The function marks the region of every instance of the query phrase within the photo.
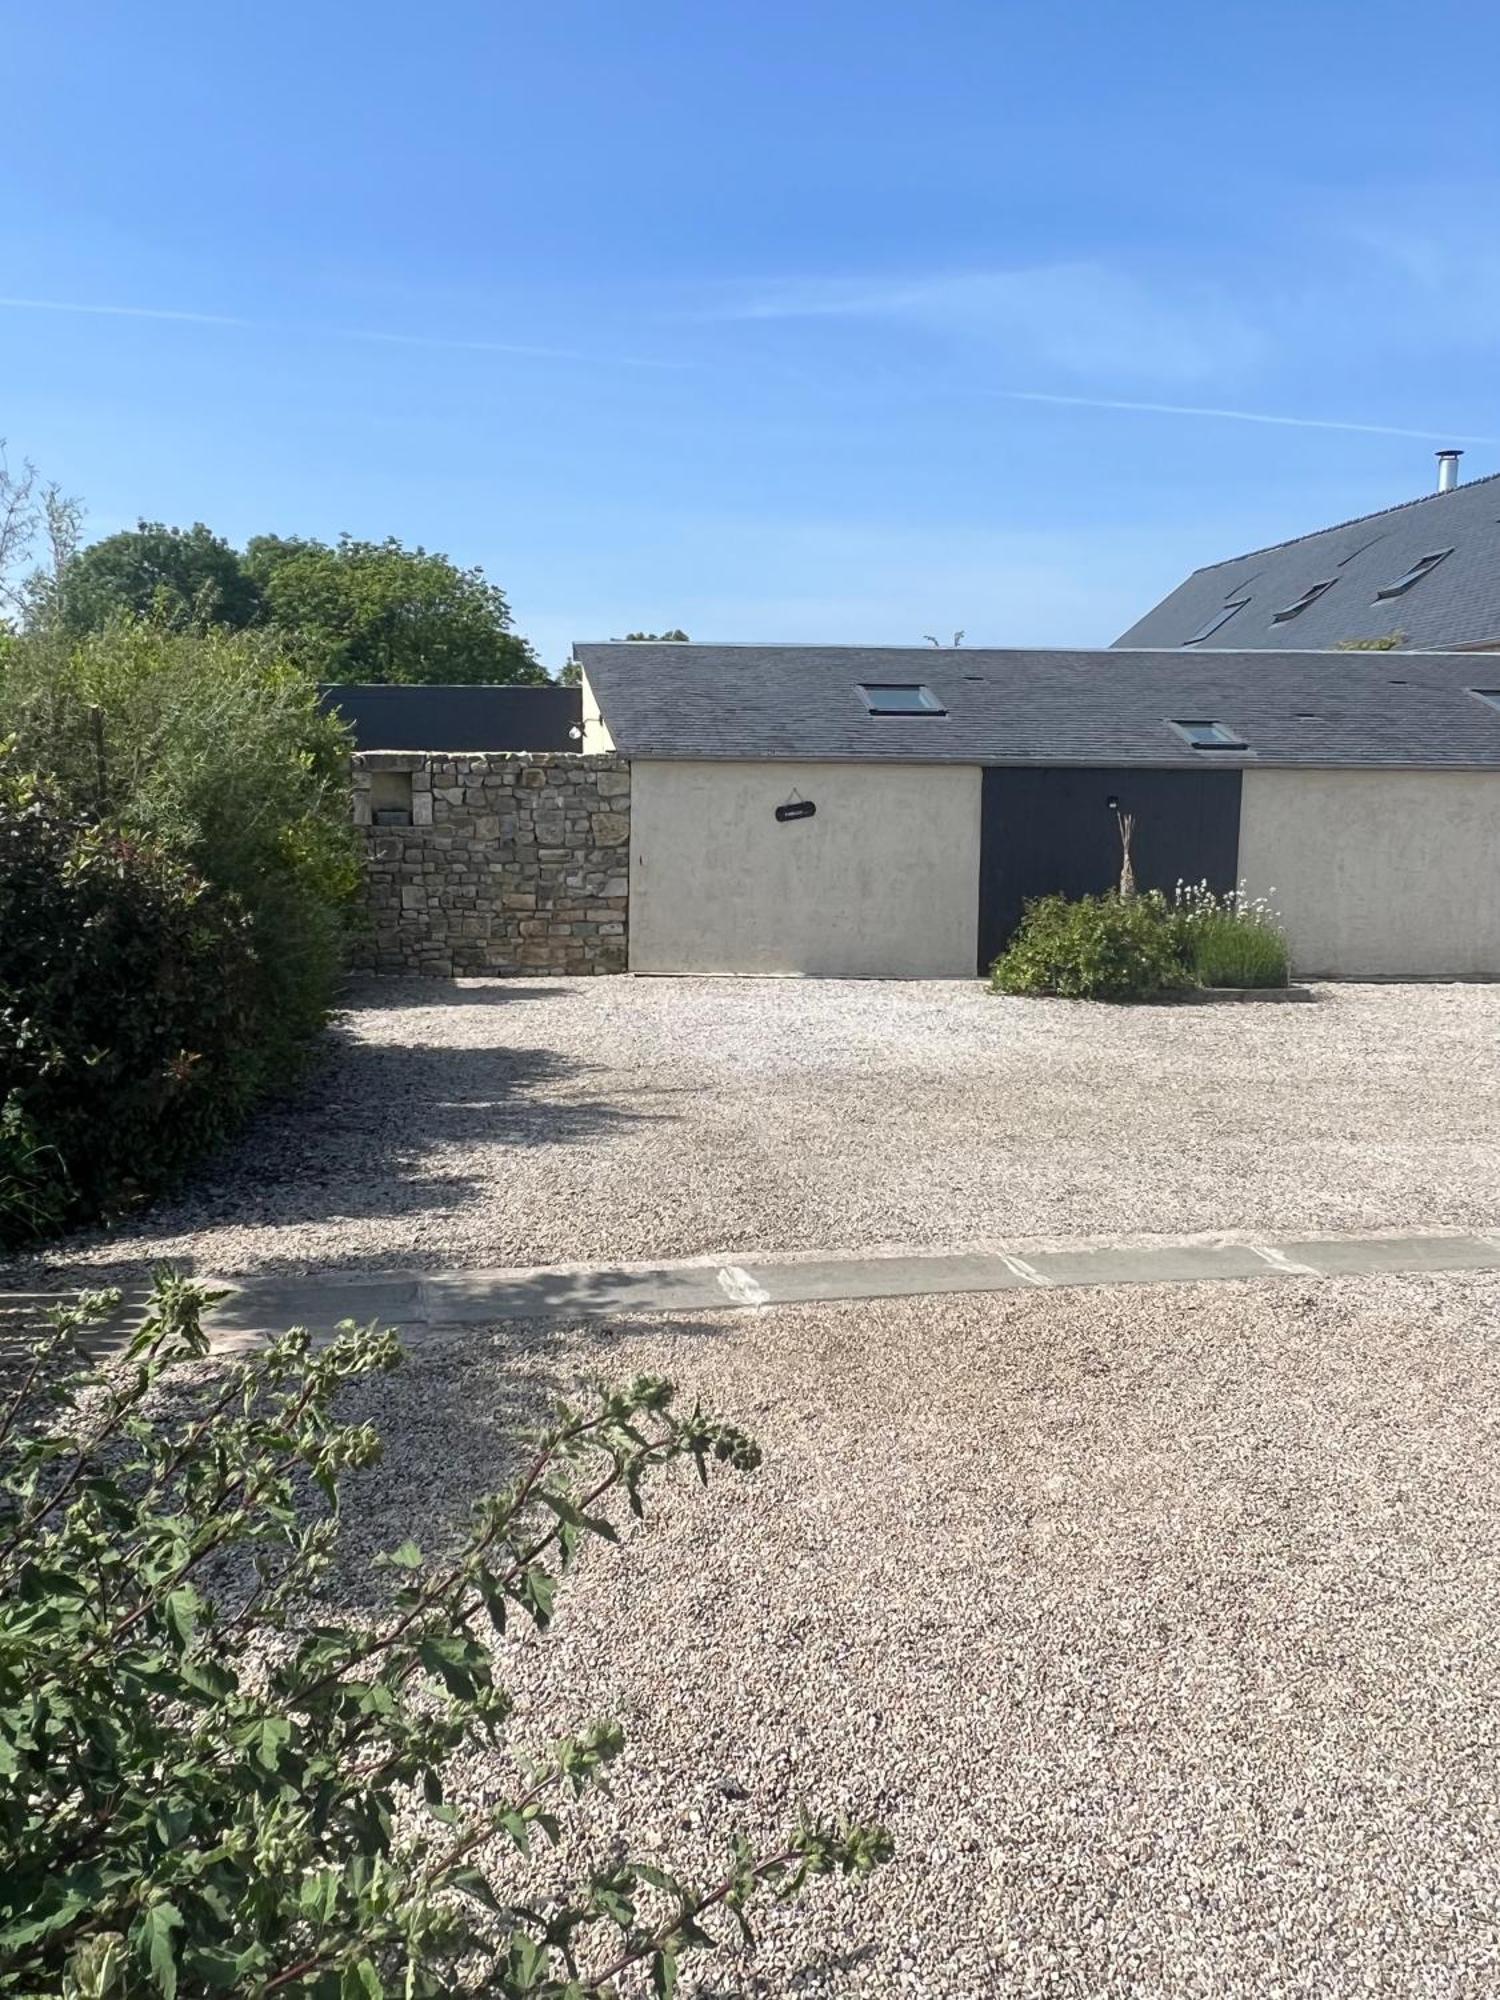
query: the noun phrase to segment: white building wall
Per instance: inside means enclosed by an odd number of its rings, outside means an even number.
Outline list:
[[[1239,870],[1251,893],[1270,896],[1287,926],[1295,977],[1387,977],[1500,979],[1500,773],[1247,770],[1242,781]]]
[[[978,766],[639,760],[633,763],[629,968],[640,973],[795,974],[830,977],[973,977],[976,969],[981,774]],[[813,817],[778,823],[775,809],[796,796],[817,806]]]

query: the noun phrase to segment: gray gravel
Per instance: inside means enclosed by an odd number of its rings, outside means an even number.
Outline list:
[[[1300,1232],[1491,1226],[1500,1212],[1500,986],[1320,987],[1316,1004],[1123,1008],[992,998],[976,984],[653,980],[450,982],[388,979],[363,983],[322,1073],[176,1197],[107,1244],[81,1242],[53,1258],[54,1275],[166,1255],[214,1272],[547,1264],[718,1254],[1031,1243],[1274,1230]]]
[[[879,1814],[895,1834],[900,1858],[861,1893],[821,1884],[807,1902],[769,1914],[756,1958],[724,1962],[707,1990],[777,1995],[1297,1996],[1490,1994],[1500,1987],[1500,1660],[1493,1640],[1500,1608],[1500,1278],[1475,1276],[1173,1287],[786,1309],[568,1332],[520,1327],[423,1345],[407,1372],[371,1392],[394,1448],[356,1507],[359,1539],[435,1538],[508,1465],[518,1427],[550,1385],[584,1370],[662,1369],[761,1436],[768,1463],[754,1479],[665,1490],[648,1529],[582,1565],[551,1639],[508,1649],[522,1736],[535,1742],[597,1713],[620,1715],[632,1745],[611,1797],[582,1808],[584,1847],[662,1845],[674,1863],[711,1876],[734,1829],[768,1840],[802,1803]]]

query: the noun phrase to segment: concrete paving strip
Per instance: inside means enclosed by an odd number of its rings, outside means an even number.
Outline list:
[[[1288,1257],[1329,1275],[1464,1270],[1500,1267],[1500,1241],[1484,1237],[1445,1237],[1409,1235],[1371,1239],[1313,1239],[1285,1242],[1279,1246]]]
[[[1076,1287],[1500,1269],[1500,1233],[1493,1236],[1440,1234],[1129,1246],[1108,1244],[1026,1252],[851,1254],[822,1258],[748,1259],[734,1263],[699,1260],[648,1266],[378,1273],[221,1281],[229,1292],[210,1320],[216,1346],[234,1350],[294,1324],[325,1333],[344,1321],[389,1324],[405,1331],[522,1320],[762,1309],[774,1305],[1049,1287]],[[0,1345],[38,1318],[52,1294],[0,1294]],[[103,1344],[112,1346],[137,1320],[145,1289],[132,1288]]]

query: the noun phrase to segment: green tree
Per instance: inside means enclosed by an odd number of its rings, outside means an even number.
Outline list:
[[[627,633],[626,642],[663,643],[690,643],[689,634],[681,628],[675,628],[658,633],[641,631]]]
[[[28,459],[14,472],[8,462],[4,438],[0,438],[0,637],[8,630],[55,625],[62,611],[62,580],[77,551],[82,513],[81,503],[65,494],[55,482],[43,484],[37,468]],[[34,566],[39,542],[44,559]]]
[[[211,625],[240,629],[259,623],[262,615],[259,590],[235,549],[201,522],[183,530],[157,522],[140,521],[135,529],[106,537],[73,556],[63,576],[62,611],[64,626],[76,634],[102,630],[116,616],[147,618],[175,629],[204,629]]]
[[[321,680],[339,683],[539,683],[549,678],[525,639],[514,632],[507,596],[476,567],[462,569],[441,553],[407,547],[394,537],[374,543],[345,536],[336,544],[258,537],[246,547],[245,570],[263,594],[265,616],[309,670]]]

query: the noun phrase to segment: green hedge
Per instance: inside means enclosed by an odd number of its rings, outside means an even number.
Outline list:
[[[0,1240],[13,1244],[73,1223],[109,1216],[161,1187],[192,1157],[227,1134],[257,1099],[287,1083],[315,1044],[335,999],[359,858],[349,808],[346,730],[318,707],[316,686],[261,633],[185,632],[124,619],[79,641],[53,628],[0,639],[0,750],[4,750],[6,862],[0,916]]]
[[[0,738],[10,738],[18,765],[46,775],[53,790],[84,818],[178,856],[214,888],[232,895],[247,917],[256,952],[253,1013],[244,1051],[260,1085],[270,1087],[293,1073],[326,1019],[343,961],[346,909],[358,881],[357,850],[349,816],[346,730],[318,707],[316,686],[261,633],[185,633],[124,621],[80,642],[38,633],[0,645]]]
[[[255,1024],[260,973],[248,918],[234,900],[163,849],[90,823],[35,779],[0,771],[0,1243],[11,1248],[70,1223],[110,1215],[159,1186],[234,1125],[256,1089]]]

